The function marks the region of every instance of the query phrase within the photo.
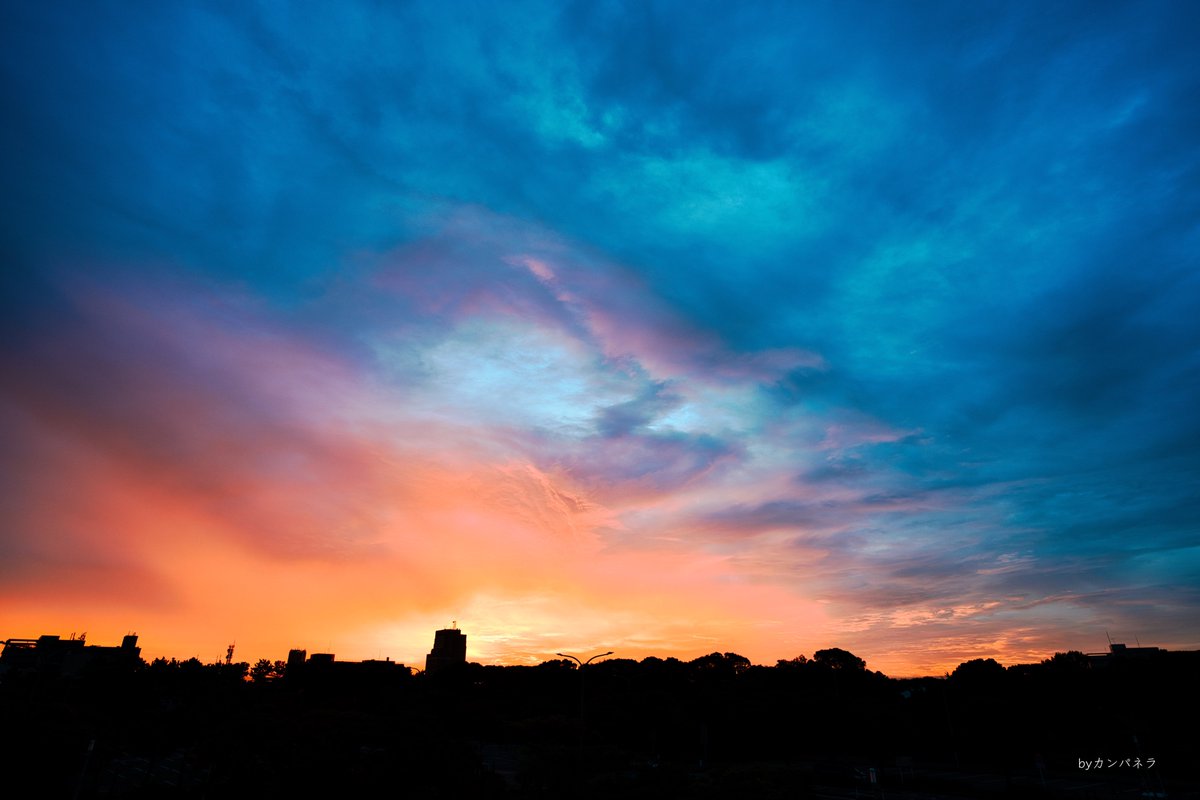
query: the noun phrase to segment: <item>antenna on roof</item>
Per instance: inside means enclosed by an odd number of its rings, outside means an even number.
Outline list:
[[[1107,639],[1110,646],[1111,648],[1112,642],[1111,637],[1110,637],[1108,632],[1106,629],[1106,639]]]
[[[225,665],[230,665],[232,660],[233,655],[236,642],[228,645],[225,660]]]

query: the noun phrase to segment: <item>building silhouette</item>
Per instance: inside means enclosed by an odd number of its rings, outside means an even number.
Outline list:
[[[303,649],[290,649],[286,664],[288,670],[301,669],[306,661],[307,655],[307,651]]]
[[[66,640],[57,635],[43,635],[36,639],[10,639],[0,642],[5,647],[0,655],[0,672],[33,673],[54,676],[72,676],[99,669],[131,670],[141,663],[136,633],[125,635],[120,646],[105,646],[87,645],[85,634],[77,638],[73,635]]]
[[[394,681],[410,677],[411,673],[405,665],[387,658],[382,660],[372,659],[361,661],[338,661],[334,653],[314,653],[310,655],[303,649],[291,649],[288,654],[285,675],[290,682],[316,681],[321,682],[350,680],[360,682],[364,680],[371,681]]]
[[[1105,653],[1087,653],[1086,656],[1094,667],[1103,667],[1113,663],[1120,663],[1135,660],[1139,661],[1157,658],[1170,652],[1161,648],[1150,646],[1143,646],[1129,647],[1125,643],[1109,642],[1109,651]]]
[[[427,656],[425,671],[429,674],[464,665],[466,661],[466,635],[455,626],[436,631],[433,649]]]

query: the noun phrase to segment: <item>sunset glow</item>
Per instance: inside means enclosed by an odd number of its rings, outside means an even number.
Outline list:
[[[564,651],[686,658],[732,650],[760,664],[841,646],[892,676],[942,674],[970,657],[1016,663],[1105,646],[1105,635],[1171,648],[1200,648],[1200,230],[1195,9],[1185,4],[1080,8],[1051,18],[1030,9],[949,6],[715,7],[500,4],[478,8],[415,3],[398,10],[366,4],[320,19],[278,9],[60,8],[18,3],[0,13],[5,124],[0,440],[0,638],[83,632],[100,644],[136,630],[145,655],[216,660],[236,640],[238,659],[284,658],[290,647],[421,665],[436,629],[458,621],[474,662],[533,665]]]

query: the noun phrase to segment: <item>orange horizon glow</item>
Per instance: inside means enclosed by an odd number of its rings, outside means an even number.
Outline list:
[[[21,630],[9,623],[10,615],[0,616],[4,638],[35,638],[46,633],[66,638],[85,635],[90,645],[117,646],[125,634],[137,634],[142,658],[147,662],[159,658],[185,660],[195,657],[204,663],[224,662],[227,645],[235,644],[234,661],[253,664],[260,659],[285,661],[290,649],[303,649],[309,653],[333,653],[339,661],[386,659],[423,669],[426,655],[432,646],[434,631],[452,623],[430,615],[381,628],[344,633],[256,636],[244,638],[221,637],[214,626],[192,626],[180,631],[178,619],[148,619],[148,627],[132,628],[101,622],[85,628],[62,625],[63,615],[19,612],[11,617],[21,619]],[[771,649],[773,642],[747,637],[733,645],[689,631],[665,631],[686,639],[707,639],[707,644],[679,647],[631,642],[614,644],[598,639],[598,643],[561,637],[562,645],[550,644],[545,636],[511,635],[482,627],[485,633],[476,633],[463,619],[454,621],[468,638],[467,661],[499,666],[532,666],[558,658],[557,651],[584,656],[615,649],[611,658],[640,661],[648,657],[675,658],[685,662],[714,652],[743,654],[754,664],[767,666],[802,655],[811,658],[815,651],[838,644],[816,644],[801,652],[776,652]],[[867,669],[895,678],[942,677],[967,660],[992,658],[1005,666],[1035,664],[1065,651],[1098,652],[1104,650],[1086,642],[1045,651],[1018,646],[1003,650],[985,643],[973,647],[949,642],[942,647],[899,656],[842,646],[867,661]],[[1186,645],[1158,644],[1166,649],[1188,649]]]
[[[79,321],[42,339],[10,381],[10,402],[1,409],[15,457],[22,458],[21,492],[6,521],[19,532],[0,589],[0,631],[10,638],[87,631],[92,643],[114,642],[136,630],[145,656],[217,661],[234,641],[239,660],[282,659],[291,648],[334,653],[344,661],[383,657],[420,666],[437,629],[456,619],[468,635],[469,657],[488,664],[536,664],[562,652],[615,652],[618,658],[694,657],[733,651],[766,665],[831,646],[850,650],[891,676],[942,675],[971,657],[1026,664],[1068,649],[1096,650],[1098,637],[1077,633],[1078,609],[1071,596],[1032,603],[1023,595],[998,596],[960,582],[957,595],[901,602],[871,595],[891,556],[907,554],[908,541],[853,549],[857,528],[884,514],[900,519],[954,512],[954,496],[876,497],[872,488],[795,478],[802,465],[818,467],[914,436],[859,413],[755,419],[761,383],[791,369],[825,369],[822,360],[802,351],[780,351],[704,373],[686,364],[727,355],[687,352],[678,333],[615,323],[560,286],[556,290],[601,341],[589,344],[554,320],[503,309],[470,315],[423,347],[414,373],[399,334],[377,337],[374,370],[364,371],[335,349],[296,339],[246,299],[163,284],[116,290],[80,280],[67,284]],[[593,399],[618,410],[641,402],[627,384],[645,380],[639,362],[679,374],[656,384],[659,419],[641,435],[593,436]],[[71,388],[80,370],[94,370],[121,392],[107,403],[80,403]],[[704,430],[745,428],[748,443],[741,453],[716,449]],[[555,283],[567,271],[550,260],[518,259],[538,282]],[[1023,567],[1021,557],[1006,557],[975,572],[1003,576]],[[915,581],[891,576],[889,592],[920,594]],[[96,350],[101,329],[119,349]],[[390,369],[406,376],[398,387],[386,379]]]

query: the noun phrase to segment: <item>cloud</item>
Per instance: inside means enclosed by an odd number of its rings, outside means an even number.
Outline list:
[[[1195,479],[1197,472],[1197,211],[1195,10],[1170,2],[1143,9],[1066,5],[1054,16],[1011,8],[873,9],[653,5],[633,11],[593,4],[470,10],[415,3],[383,10],[352,4],[335,18],[267,9],[7,8],[0,34],[0,89],[5,99],[0,237],[9,262],[0,292],[0,431],[6,475],[0,591],[34,619],[39,602],[70,616],[82,595],[115,609],[151,608],[165,627],[181,610],[261,608],[261,625],[294,632],[301,617],[358,646],[463,609],[477,615],[494,653],[534,654],[541,640],[522,614],[559,631],[555,608],[596,609],[590,634],[664,643],[708,615],[707,637],[788,608],[876,662],[930,670],[956,654],[1024,654],[1102,622],[1131,626],[1150,607],[1163,640],[1194,645]],[[808,641],[797,625],[770,622],[745,639],[767,661]],[[655,574],[697,572],[670,585],[670,603],[653,589]],[[654,621],[638,610],[658,603],[677,619]]]

